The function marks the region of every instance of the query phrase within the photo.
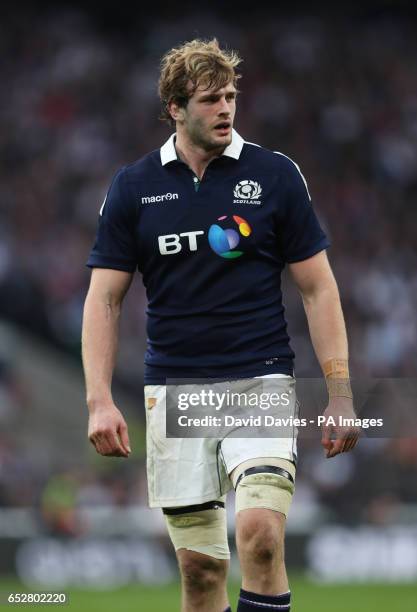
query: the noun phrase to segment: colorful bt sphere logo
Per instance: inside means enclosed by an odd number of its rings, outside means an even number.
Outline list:
[[[223,229],[219,224],[214,224],[209,228],[208,237],[210,246],[215,253],[222,257],[229,259],[239,258],[244,252],[239,250],[232,250],[239,245],[240,240],[240,236],[247,237],[252,233],[252,229],[246,220],[239,216],[233,214],[232,218],[237,227],[237,230],[231,228]],[[229,218],[225,215],[216,219],[219,221],[223,221]]]

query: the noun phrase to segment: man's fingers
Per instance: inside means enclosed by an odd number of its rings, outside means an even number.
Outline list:
[[[115,452],[119,453],[121,454],[116,456],[123,456],[127,457],[128,456],[128,452],[123,446],[120,440],[119,435],[115,432],[113,435],[112,442],[113,442],[112,446]]]
[[[332,446],[331,433],[331,427],[329,426],[323,426],[322,429],[322,436],[321,443],[324,448],[328,451],[330,450]]]
[[[345,446],[343,450],[343,452],[347,452],[353,449],[356,445],[358,441],[360,433],[359,431],[355,432],[354,432],[347,438]]]
[[[352,400],[344,397],[329,397],[329,404],[323,414],[325,418],[322,429],[322,439],[321,444],[327,450],[326,457],[333,457],[338,454],[352,450],[356,444],[361,433],[361,429],[355,426],[346,424],[350,421],[355,421],[357,416],[354,410]],[[331,422],[331,427],[326,424]],[[330,430],[330,437],[328,433]]]
[[[337,438],[331,442],[332,444],[328,451],[325,457],[330,458],[335,456],[338,454],[348,452],[354,448],[358,440],[360,434],[360,430],[355,429],[347,432],[337,431]]]
[[[127,457],[128,453],[123,447],[116,432],[108,431],[103,432],[97,432],[90,436],[90,440],[98,453],[104,456],[110,456]]]
[[[357,442],[359,438],[361,431],[361,429],[357,428],[352,428],[348,433],[345,440],[345,444],[342,452],[347,452],[353,449]]]
[[[89,415],[89,438],[98,453],[104,456],[129,457],[130,447],[126,422],[118,409],[114,407],[112,409],[98,410]]]
[[[353,436],[349,436],[345,439],[344,444],[342,450],[342,452],[348,452],[352,447],[353,442],[354,444],[355,439]]]
[[[346,439],[345,445],[342,452],[347,453],[345,452],[349,452],[353,448],[356,443],[356,441],[352,439],[348,439],[347,441]]]
[[[105,437],[97,437],[93,440],[93,444],[95,448],[97,453],[104,456],[108,456],[112,454],[112,448]]]
[[[120,441],[123,447],[127,453],[130,453],[131,451],[128,433],[128,429],[126,423],[122,422],[119,426],[118,430]]]
[[[333,440],[332,445],[332,447],[328,452],[326,456],[328,458],[334,457],[336,455],[342,452],[343,447],[346,440],[338,438],[340,439]]]
[[[347,452],[349,451],[352,440],[352,438],[348,436],[349,437],[347,437],[343,439],[343,443],[340,452],[343,453]]]
[[[96,446],[96,449],[97,453],[103,456],[122,456],[122,453],[118,450],[110,447],[109,445],[105,444],[100,444]]]

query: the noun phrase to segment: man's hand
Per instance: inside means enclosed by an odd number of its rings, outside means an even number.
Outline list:
[[[361,428],[356,426],[339,425],[340,419],[356,419],[357,417],[353,407],[353,403],[350,398],[342,397],[331,397],[328,406],[323,414],[326,420],[322,427],[322,436],[321,443],[326,452],[326,458],[331,458],[341,453],[350,451],[355,447],[361,432]],[[333,418],[335,425],[330,424],[326,424],[329,417]]]
[[[88,432],[89,439],[98,453],[105,456],[128,457],[131,451],[129,441],[127,425],[121,413],[114,404],[105,404],[90,409]]]

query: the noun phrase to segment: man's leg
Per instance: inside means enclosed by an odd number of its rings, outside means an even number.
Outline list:
[[[222,612],[230,609],[229,606],[226,585],[227,574],[229,562],[225,560],[216,559],[210,556],[196,552],[184,549],[180,549],[176,552],[181,574],[182,594],[182,612]]]
[[[236,519],[236,541],[242,573],[242,584],[237,611],[242,612],[258,611],[264,609],[279,612],[288,612],[290,608],[290,593],[284,559],[284,540],[285,518],[283,514],[267,509],[249,509],[238,512]]]
[[[264,609],[286,612],[290,611],[290,594],[284,559],[284,545],[285,523],[294,489],[295,467],[291,462],[274,458],[262,458],[245,462],[238,466],[231,475],[236,491],[236,543],[242,571],[242,585],[237,612],[257,611]]]
[[[223,612],[228,609],[226,586],[226,578],[230,555],[228,547],[225,502],[225,496],[219,498],[220,490],[216,492],[217,478],[212,479],[217,467],[217,439],[166,438],[166,399],[167,393],[165,385],[146,385],[145,390],[145,399],[147,426],[147,468],[149,499],[150,507],[162,507],[170,537],[176,551],[181,573],[183,599],[182,612]],[[198,499],[198,495],[210,495],[213,491],[213,501],[192,505],[185,505],[181,503],[184,499]],[[170,500],[172,507],[166,507],[165,500]]]
[[[194,506],[175,508],[163,508],[170,537],[176,551],[181,574],[182,590],[182,612],[221,612],[229,610],[226,582],[230,555],[228,546],[227,535],[226,513],[223,499]]]
[[[236,515],[236,543],[242,571],[242,588],[259,594],[274,595],[287,592],[289,588],[284,559],[284,544],[285,516],[281,513],[266,509],[243,509]]]

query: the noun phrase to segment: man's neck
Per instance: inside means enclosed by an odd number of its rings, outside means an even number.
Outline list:
[[[175,143],[175,146],[177,153],[181,160],[185,162],[199,179],[201,180],[208,165],[213,159],[220,156],[226,147],[215,149],[208,151],[200,147],[193,144],[187,139],[182,136],[182,134],[177,132]]]

